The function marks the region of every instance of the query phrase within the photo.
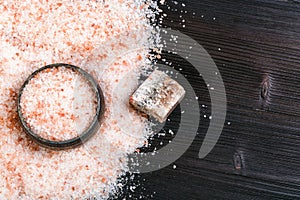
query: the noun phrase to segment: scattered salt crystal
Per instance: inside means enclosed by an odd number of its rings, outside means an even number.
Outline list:
[[[174,132],[170,129],[169,128],[169,133],[172,135],[174,135]]]

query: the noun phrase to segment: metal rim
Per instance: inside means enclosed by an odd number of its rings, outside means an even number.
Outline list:
[[[73,65],[60,63],[53,64],[47,65],[37,70],[30,75],[23,84],[19,92],[17,106],[18,115],[22,126],[26,134],[37,143],[43,147],[50,148],[56,150],[61,150],[66,149],[73,148],[82,144],[94,135],[100,127],[101,120],[103,116],[104,110],[104,100],[103,93],[100,87],[97,83],[92,76],[82,69]],[[22,95],[24,89],[31,79],[35,77],[39,73],[46,69],[53,68],[57,68],[59,67],[63,67],[71,69],[76,71],[82,75],[90,84],[92,88],[96,95],[97,103],[96,113],[92,121],[87,129],[76,137],[66,140],[61,141],[57,141],[46,139],[40,136],[33,132],[27,124],[25,120],[21,111],[21,107],[20,103]]]

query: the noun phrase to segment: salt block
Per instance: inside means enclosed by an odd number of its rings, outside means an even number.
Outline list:
[[[142,84],[131,96],[129,101],[132,106],[138,110],[149,115],[154,117],[156,119],[161,123],[163,123],[183,98],[185,94],[184,88],[177,82],[171,78],[163,72],[156,69]]]

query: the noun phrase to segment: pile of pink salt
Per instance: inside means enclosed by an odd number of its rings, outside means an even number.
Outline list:
[[[72,139],[77,137],[90,127],[93,119],[96,116],[97,102],[96,94],[91,85],[85,77],[77,71],[61,66],[60,67],[48,68],[41,71],[29,80],[29,82],[24,87],[20,101],[21,112],[26,123],[34,133],[45,139],[55,141],[63,141]]]
[[[105,199],[114,191],[118,184],[117,178],[127,170],[127,154],[134,152],[136,148],[144,144],[146,138],[144,119],[131,109],[128,103],[128,98],[136,86],[140,68],[148,65],[147,55],[148,49],[154,47],[157,36],[155,28],[150,25],[150,19],[155,15],[154,10],[148,8],[156,5],[150,0],[131,0],[79,1],[57,0],[39,1],[35,0],[13,1],[4,0],[0,5],[0,134],[0,199],[84,199],[94,197],[100,199]],[[102,126],[95,136],[81,147],[64,151],[52,151],[40,147],[30,140],[20,127],[16,110],[16,100],[20,87],[28,76],[34,71],[41,67],[53,63],[67,63],[81,67],[95,77],[103,90],[106,106]],[[122,93],[117,92],[118,88],[122,88]]]

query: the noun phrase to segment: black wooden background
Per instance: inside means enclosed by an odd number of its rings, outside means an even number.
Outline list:
[[[168,1],[162,8],[168,16],[164,20],[163,25],[181,31],[194,39],[206,49],[216,63],[224,81],[228,100],[228,110],[224,129],[218,143],[210,154],[204,159],[198,159],[198,153],[209,124],[209,119],[203,116],[210,114],[210,100],[207,87],[201,77],[189,77],[199,98],[199,105],[205,104],[208,108],[201,108],[199,133],[187,152],[175,162],[176,170],[172,165],[155,172],[138,175],[128,183],[119,198],[134,199],[230,199],[300,199],[300,62],[300,0],[178,0],[178,4]],[[184,73],[189,74],[191,67],[185,60],[166,54],[166,58],[172,61],[174,67],[178,66],[182,67]],[[182,19],[186,20],[186,27],[182,28]],[[134,192],[129,188],[138,185]],[[187,6],[182,7],[181,2]]]

